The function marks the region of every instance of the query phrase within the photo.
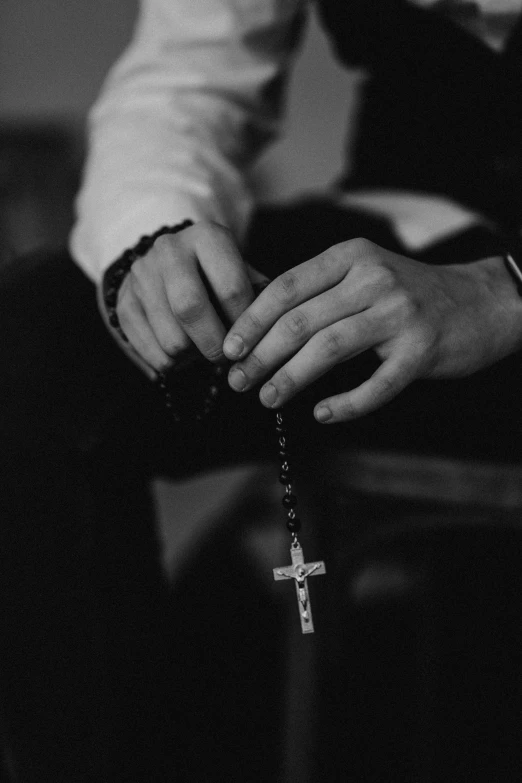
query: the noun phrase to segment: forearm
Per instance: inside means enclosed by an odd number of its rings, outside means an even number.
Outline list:
[[[72,254],[92,279],[99,280],[104,270],[125,247],[164,224],[173,224],[187,218],[194,220],[213,220],[228,226],[241,239],[253,203],[245,182],[245,167],[275,134],[279,125],[281,85],[296,44],[295,26],[299,19],[301,0],[289,7],[262,1],[255,6],[240,8],[230,0],[206,0],[195,5],[189,0],[147,0],[143,4],[134,42],[111,73],[105,87],[90,116],[89,152],[83,185],[77,203],[78,218],[71,240]]]

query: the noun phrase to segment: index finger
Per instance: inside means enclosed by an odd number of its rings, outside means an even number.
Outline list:
[[[275,278],[239,317],[228,332],[223,347],[224,354],[233,361],[243,358],[259,341],[285,312],[338,284],[348,271],[350,264],[347,258],[346,247],[347,243],[343,243],[344,247],[342,254],[339,246],[335,246]]]

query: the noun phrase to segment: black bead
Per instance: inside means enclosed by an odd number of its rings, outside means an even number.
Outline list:
[[[301,522],[299,518],[296,517],[292,519],[288,519],[286,525],[288,530],[292,533],[298,533],[301,529]]]
[[[114,312],[112,313],[111,313],[109,317],[109,321],[110,325],[116,328],[119,326],[119,320],[118,315]]]
[[[277,425],[276,428],[276,432],[280,435],[286,435],[287,433],[287,432],[286,428],[282,425]]]
[[[285,508],[290,509],[291,509],[297,506],[297,498],[295,495],[291,494],[286,494],[282,499],[282,504]]]
[[[282,449],[285,449],[287,445],[286,440],[287,439],[283,436],[280,436],[278,441],[279,445]]]
[[[286,449],[280,449],[278,453],[281,460],[286,460],[288,456],[288,450]]]
[[[285,485],[289,484],[292,480],[292,476],[290,472],[282,470],[279,476],[279,482],[284,485]]]

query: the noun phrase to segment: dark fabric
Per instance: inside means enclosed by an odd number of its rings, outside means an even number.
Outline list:
[[[316,609],[323,625],[319,627],[319,696],[314,774],[321,779],[368,783],[385,780],[394,783],[484,783],[521,778],[522,760],[519,725],[522,696],[522,596],[520,570],[522,539],[519,526],[507,525],[501,514],[438,508],[426,504],[372,498],[349,503],[345,508],[342,529],[329,545],[325,536],[320,550],[329,565],[328,583],[314,594]],[[365,590],[374,578],[374,589]],[[359,537],[353,532],[360,525]]]
[[[522,111],[519,98],[522,88],[522,23],[518,24],[505,51],[499,54],[447,17],[451,6],[440,3],[434,8],[424,8],[406,0],[354,0],[340,4],[335,0],[318,0],[320,14],[341,62],[350,67],[354,65],[368,70],[369,78],[363,87],[355,140],[350,143],[351,170],[345,174],[341,184],[347,188],[395,188],[443,194],[482,212],[511,231],[520,226],[522,210]]]
[[[224,534],[198,551],[194,571],[179,575],[175,603],[163,572],[148,481],[159,470],[176,476],[202,469],[212,463],[212,449],[206,454],[201,431],[189,449],[190,432],[179,437],[167,418],[158,394],[116,347],[98,316],[93,287],[65,253],[22,258],[0,271],[2,350],[0,438],[2,449],[0,464],[0,689],[2,730],[17,783],[46,783],[50,781],[141,781],[246,780],[248,762],[257,764],[259,781],[272,781],[280,764],[283,652],[278,611],[248,573],[248,566],[234,562],[238,535]],[[266,708],[257,708],[250,721],[252,735],[237,747],[244,717],[262,694],[267,697]],[[217,561],[229,573],[219,590],[205,578]],[[262,645],[265,665],[257,673],[251,666]],[[234,622],[222,625],[223,605]],[[244,611],[246,599],[253,614]]]
[[[41,783],[49,781],[240,780],[248,779],[248,756],[259,759],[255,780],[273,780],[280,751],[282,641],[273,630],[281,621],[250,579],[240,580],[241,567],[231,555],[232,540],[221,551],[217,540],[202,561],[210,570],[215,557],[223,557],[239,583],[226,579],[221,593],[214,579],[209,596],[197,567],[187,575],[186,590],[172,596],[161,572],[148,483],[152,475],[184,476],[209,467],[275,457],[273,415],[259,405],[255,392],[240,397],[227,390],[217,414],[200,428],[178,429],[170,424],[155,390],[119,351],[99,320],[92,286],[65,254],[21,259],[0,271],[0,332],[6,337],[1,345],[0,406],[1,477],[0,575],[2,631],[0,635],[0,689],[6,733],[21,783]],[[374,417],[347,427],[325,428],[315,424],[311,414],[313,399],[325,391],[320,385],[303,396],[289,414],[296,421],[292,433],[296,463],[306,463],[306,455],[328,446],[378,445],[515,460],[519,458],[519,362],[516,356],[508,364],[463,382],[419,385]],[[246,251],[250,261],[272,276],[339,241],[363,235],[393,250],[401,249],[386,224],[315,201],[259,213]],[[471,233],[433,250],[431,260],[467,260],[494,252],[498,240],[485,232]],[[326,388],[355,382],[374,366],[371,355],[326,381]],[[225,634],[218,612],[236,613]],[[243,715],[250,715],[251,737],[242,738]],[[220,644],[210,642],[217,627]],[[257,611],[243,611],[246,602]]]

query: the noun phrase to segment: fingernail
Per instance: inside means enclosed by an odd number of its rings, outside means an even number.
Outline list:
[[[227,337],[224,343],[223,348],[224,352],[228,358],[232,359],[236,359],[240,357],[244,350],[244,344],[242,338],[238,335],[232,335]]]
[[[323,407],[318,408],[315,414],[316,419],[320,422],[325,422],[332,418],[332,414],[331,410],[327,407],[323,406]]]
[[[233,368],[230,372],[228,377],[229,385],[236,391],[243,391],[247,385],[247,381],[246,377],[244,373],[241,369],[237,368]]]
[[[271,406],[276,402],[278,395],[277,390],[273,384],[269,383],[264,386],[261,391],[260,395],[263,402],[270,406]]]

